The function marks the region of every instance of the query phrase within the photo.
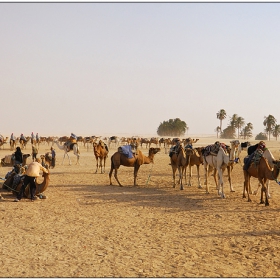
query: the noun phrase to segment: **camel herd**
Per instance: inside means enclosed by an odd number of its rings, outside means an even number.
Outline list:
[[[200,167],[202,164],[204,171],[204,183],[206,187],[206,193],[209,193],[208,178],[212,171],[219,197],[225,198],[223,174],[226,169],[227,173],[231,192],[235,192],[231,180],[231,173],[234,166],[238,161],[241,150],[249,146],[249,142],[241,143],[237,140],[231,141],[229,146],[218,142],[210,147],[199,147],[193,148],[192,144],[197,142],[200,139],[157,138],[153,137],[149,139],[147,138],[133,137],[129,138],[113,136],[108,138],[103,138],[94,136],[86,137],[78,137],[76,142],[69,145],[64,144],[68,142],[70,137],[41,137],[39,141],[33,141],[33,145],[48,144],[56,145],[59,149],[64,151],[63,164],[66,156],[68,157],[69,165],[71,165],[71,161],[68,153],[72,151],[77,158],[76,164],[79,164],[80,154],[79,143],[92,146],[94,155],[96,160],[96,174],[100,168],[100,173],[105,173],[105,164],[108,157],[110,146],[114,145],[115,147],[126,146],[136,147],[136,151],[130,159],[118,149],[111,157],[109,176],[109,182],[112,186],[112,173],[119,186],[122,186],[118,177],[118,170],[121,165],[134,168],[134,186],[137,186],[137,175],[141,165],[153,163],[154,156],[160,151],[163,146],[165,153],[169,152],[174,188],[179,184],[182,191],[184,187],[183,179],[189,187],[192,179],[192,167],[195,166],[197,171],[197,182],[198,188],[202,188],[200,178]],[[244,186],[243,197],[248,196],[248,201],[251,201],[250,194],[252,193],[250,185],[250,177],[258,178],[261,189],[261,203],[269,204],[268,200],[269,196],[269,180],[273,180],[280,184],[277,179],[280,168],[280,163],[275,159],[267,148],[258,165],[251,164],[248,170],[244,171]],[[29,139],[25,143],[14,141],[10,141],[10,148],[13,149],[18,142],[24,150]],[[146,157],[139,148],[148,148],[148,154]],[[180,176],[177,183],[175,179],[177,170]],[[216,152],[207,151],[208,148],[216,148]],[[4,166],[6,158],[0,161]],[[150,146],[152,144],[156,145],[156,148]],[[9,162],[13,167],[13,161]],[[49,183],[47,178],[45,183]],[[188,181],[187,178],[187,169],[188,171]],[[265,202],[263,198],[265,194]]]

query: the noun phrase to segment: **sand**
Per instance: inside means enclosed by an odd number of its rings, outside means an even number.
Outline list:
[[[271,182],[269,207],[260,204],[260,191],[256,196],[252,195],[252,203],[242,198],[243,186],[243,173],[241,164],[234,166],[232,178],[235,192],[230,194],[228,179],[225,175],[225,200],[219,197],[215,188],[213,177],[210,178],[210,194],[205,194],[205,186],[201,189],[197,188],[196,169],[193,170],[192,186],[185,186],[185,190],[180,190],[179,186],[172,187],[172,174],[169,156],[163,150],[155,156],[155,164],[141,166],[138,176],[138,187],[133,187],[133,169],[121,166],[119,172],[119,178],[124,187],[119,187],[113,177],[113,186],[109,185],[110,156],[117,150],[111,146],[105,174],[95,174],[96,164],[92,149],[88,150],[80,144],[81,153],[80,166],[75,165],[76,157],[71,153],[72,166],[66,158],[62,166],[63,152],[56,147],[57,157],[57,166],[51,170],[51,180],[49,188],[45,192],[47,198],[33,202],[25,198],[18,203],[13,202],[14,196],[1,188],[1,193],[5,200],[0,203],[1,243],[1,277],[280,277],[280,260],[279,256],[280,246],[280,186],[275,182]],[[279,142],[267,140],[267,145],[275,157],[279,159]],[[194,147],[215,143],[216,139],[205,138],[198,141]],[[1,158],[11,153],[7,144],[0,152]],[[47,145],[41,145],[38,154],[43,154],[51,148]],[[0,174],[3,178],[11,167],[0,167]],[[257,179],[252,179],[253,190],[257,188]],[[28,143],[25,153],[31,153],[31,145]],[[143,147],[142,151],[147,155],[148,150]],[[241,154],[242,160],[246,154],[245,150]],[[201,167],[201,175],[204,176],[204,171]],[[230,141],[224,140],[226,144]]]

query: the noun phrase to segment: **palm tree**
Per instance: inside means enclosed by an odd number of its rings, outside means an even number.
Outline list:
[[[247,124],[244,128],[243,130],[242,128],[240,135],[244,137],[245,140],[247,137],[247,139],[252,137],[252,133],[253,127],[252,123],[247,123]]]
[[[217,126],[214,131],[217,133],[217,138],[220,138],[218,136],[221,131],[220,127],[218,126]]]
[[[268,117],[264,117],[264,120],[263,125],[266,127],[265,130],[268,134],[268,139],[270,142],[270,135],[274,128],[274,125],[275,127],[277,121],[274,116],[270,115]]]
[[[273,136],[276,137],[276,142],[277,140],[277,139],[280,134],[280,125],[276,124],[274,127],[273,132]]]
[[[238,140],[239,138],[239,132],[244,125],[245,123],[244,118],[240,117],[237,117],[236,124],[236,125],[238,132]]]
[[[222,131],[222,122],[226,117],[226,111],[223,109],[221,109],[217,114],[216,112],[217,118],[218,119],[220,120],[220,131]]]

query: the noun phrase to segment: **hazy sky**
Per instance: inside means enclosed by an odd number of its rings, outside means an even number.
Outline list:
[[[1,120],[0,133],[8,137],[12,131],[17,137],[21,133],[28,135],[38,132],[42,136],[51,136],[68,135],[72,132],[78,135],[138,135],[155,134],[161,122],[179,118],[187,123],[190,135],[215,134],[214,130],[219,124],[216,114],[220,109],[224,109],[228,116],[223,123],[223,129],[229,124],[229,118],[234,114],[243,117],[246,123],[251,122],[254,128],[253,134],[264,131],[263,121],[265,116],[273,115],[280,124],[279,108],[280,93],[280,3],[0,3],[0,68]]]

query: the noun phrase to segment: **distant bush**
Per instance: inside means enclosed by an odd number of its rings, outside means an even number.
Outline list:
[[[257,136],[256,134],[255,140],[267,140],[268,139],[266,135],[266,134],[261,132],[261,134],[260,132]]]

